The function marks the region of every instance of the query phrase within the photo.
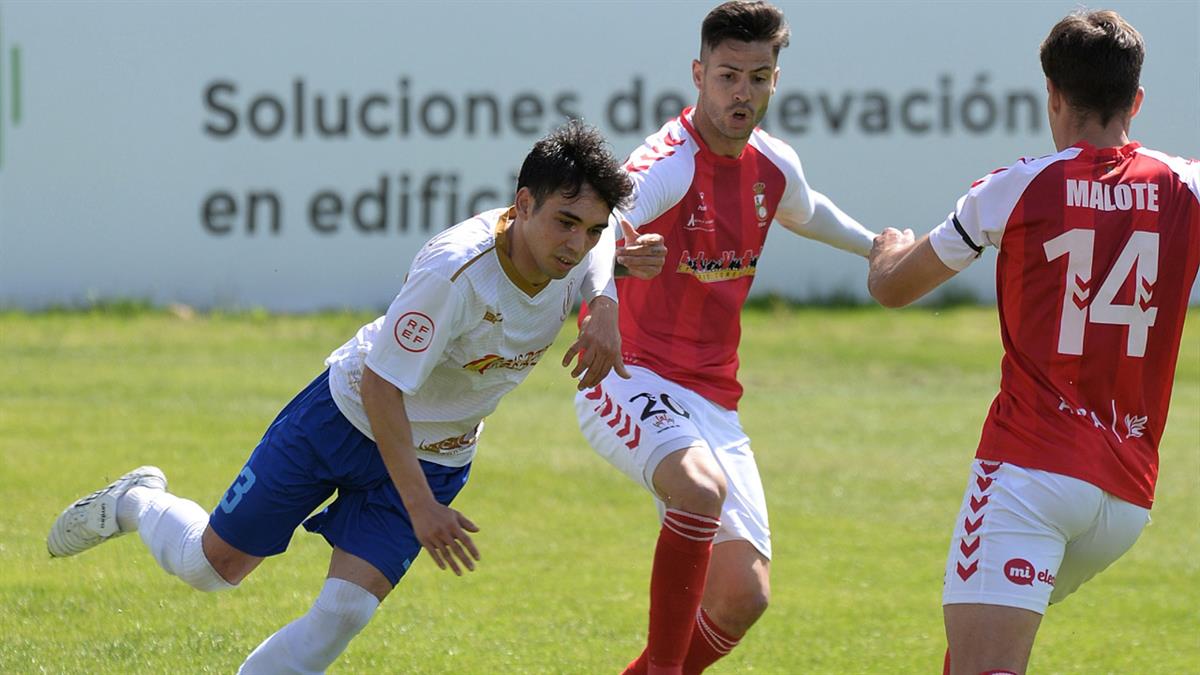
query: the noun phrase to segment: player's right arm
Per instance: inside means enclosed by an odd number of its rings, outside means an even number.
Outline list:
[[[1029,182],[1041,170],[1024,170],[1016,171],[1001,169],[975,182],[967,193],[960,198],[946,220],[917,241],[911,230],[886,229],[874,239],[869,256],[868,291],[879,303],[887,307],[902,307],[919,299],[967,267],[982,254],[986,246],[999,247],[1008,215]]]
[[[882,306],[896,308],[912,303],[955,275],[956,271],[946,266],[934,250],[927,235],[917,242],[911,229],[902,231],[888,227],[874,240],[869,258],[868,291]]]
[[[441,362],[452,339],[467,330],[466,300],[453,281],[437,270],[425,266],[419,255],[403,287],[388,309],[379,338],[365,359],[360,389],[363,407],[381,457],[410,517],[416,537],[442,570],[449,566],[458,576],[462,573],[459,562],[471,571],[480,555],[468,533],[479,529],[461,513],[436,501],[421,468],[414,445],[412,430],[405,403],[405,396],[415,396],[436,366]]]
[[[362,402],[383,461],[410,517],[416,537],[442,570],[449,566],[458,576],[462,574],[456,558],[469,570],[474,570],[474,561],[481,556],[467,532],[477,532],[479,528],[462,514],[436,501],[422,470],[413,445],[411,426],[406,412],[403,393],[394,385],[382,378],[369,367],[364,366],[361,384]]]

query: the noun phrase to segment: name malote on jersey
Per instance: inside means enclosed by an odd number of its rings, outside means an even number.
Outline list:
[[[1158,184],[1153,182],[1107,184],[1097,181],[1066,179],[1066,205],[1094,209],[1102,211],[1126,211],[1133,210],[1158,212]]]

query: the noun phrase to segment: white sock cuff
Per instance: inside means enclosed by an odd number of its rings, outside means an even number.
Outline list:
[[[203,553],[202,536],[208,524],[209,517],[208,512],[194,502],[161,491],[149,501],[140,517],[138,531],[140,537],[156,560],[163,569],[196,589],[204,591],[215,591],[233,588],[213,568]]]
[[[327,578],[314,604],[318,610],[337,616],[347,623],[365,626],[380,604],[380,600],[364,588],[345,579]]]
[[[141,517],[155,497],[159,494],[164,494],[163,490],[155,489],[136,485],[124,493],[117,502],[117,514],[118,526],[122,532],[132,532],[138,529]]]
[[[194,525],[188,533],[181,557],[182,561],[181,569],[178,575],[181,580],[200,591],[211,592],[233,589],[235,585],[228,582],[214,569],[203,552],[202,538],[203,532],[207,526],[207,518],[204,523],[198,527]]]

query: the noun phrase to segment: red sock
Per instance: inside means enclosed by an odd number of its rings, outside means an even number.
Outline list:
[[[944,658],[943,668],[942,675],[950,675],[950,652],[948,647],[947,649]]]
[[[621,675],[647,675],[648,671],[648,661],[647,652],[644,650],[639,656],[625,668]]]
[[[704,609],[700,608],[696,615],[691,643],[683,667],[683,675],[696,675],[703,672],[711,664],[727,655],[740,642],[740,637],[734,637],[718,627]]]
[[[689,648],[696,615],[702,595],[712,548],[712,541],[719,527],[719,519],[673,509],[667,509],[656,548],[651,576],[649,632],[646,653],[648,675],[679,673]]]

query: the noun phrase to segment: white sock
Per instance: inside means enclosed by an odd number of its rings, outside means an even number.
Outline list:
[[[327,578],[314,604],[306,614],[283,627],[260,644],[247,658],[238,671],[241,675],[279,674],[314,675],[324,672],[345,649],[351,640],[368,622],[380,603],[375,596],[360,586],[341,579]]]
[[[149,490],[141,487],[131,489],[126,495],[137,492],[130,501],[123,498],[118,504],[118,523],[121,524],[122,514],[134,520],[133,526],[160,566],[169,573],[176,576],[198,590],[215,591],[233,588],[213,568],[203,553],[201,537],[208,524],[209,514],[196,503],[160,490]]]
[[[124,493],[117,503],[117,517],[118,527],[121,532],[130,532],[137,531],[139,521],[155,495],[164,491],[142,486],[135,486]]]

